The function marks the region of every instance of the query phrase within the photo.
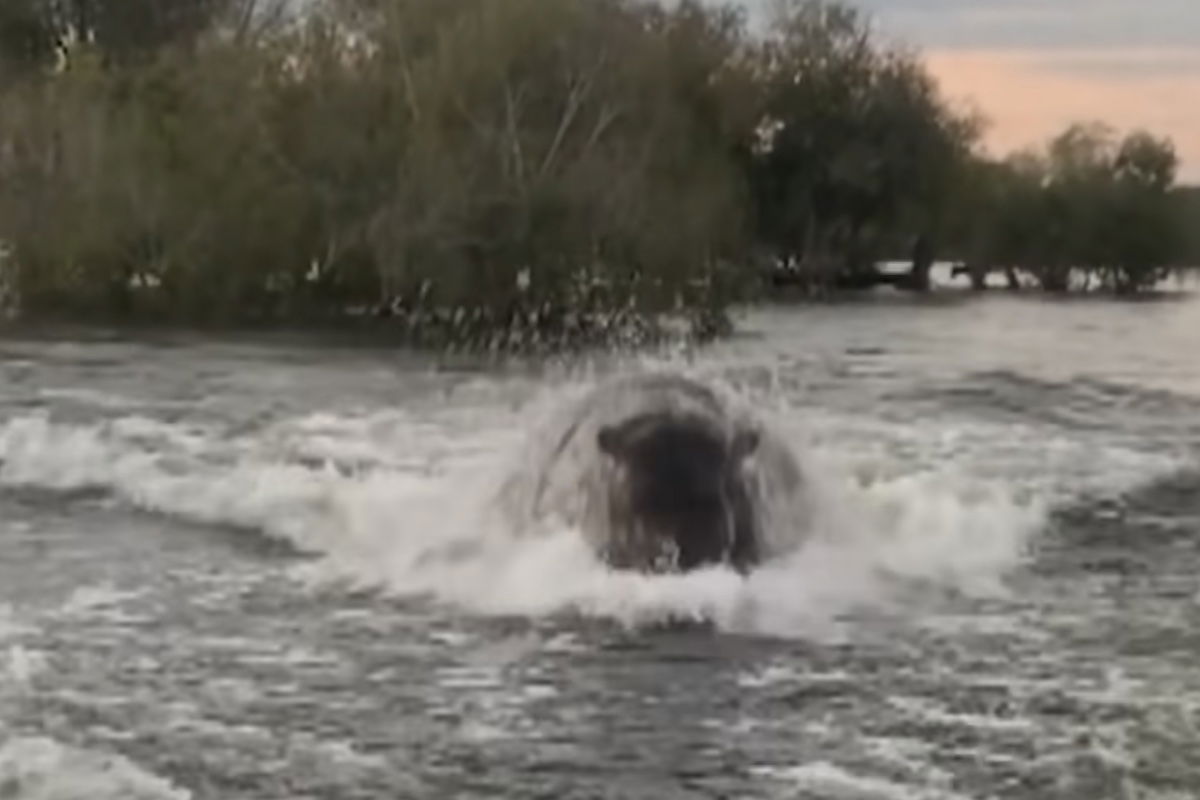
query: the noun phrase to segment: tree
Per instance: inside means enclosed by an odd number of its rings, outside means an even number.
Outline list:
[[[825,273],[869,269],[880,252],[917,239],[925,246],[938,231],[954,173],[964,161],[979,130],[974,120],[954,113],[943,103],[929,74],[913,55],[875,45],[866,22],[853,8],[811,0],[781,0],[775,4],[772,28],[758,55],[757,79],[763,90],[762,139],[752,168],[761,235],[784,259],[825,264]]]
[[[1168,139],[1158,138],[1145,131],[1135,131],[1122,140],[1113,165],[1119,180],[1158,191],[1165,191],[1172,187],[1176,180],[1179,164],[1179,158],[1173,143]]]
[[[588,309],[640,319],[675,309],[710,323],[743,283],[744,194],[738,160],[748,128],[741,14],[688,1],[669,11],[651,3],[598,0],[330,0],[301,21],[257,36],[240,36],[225,4],[188,0],[198,16],[146,19],[138,30],[133,15],[80,20],[97,41],[73,48],[68,69],[46,83],[31,82],[0,104],[0,235],[13,242],[22,301],[27,309],[136,315],[150,313],[195,322],[294,318],[367,306],[395,306],[425,334],[486,338],[518,325],[561,334]],[[109,7],[97,0],[72,12],[85,15]],[[453,322],[427,322],[434,308]]]
[[[494,316],[532,300],[561,311],[582,287],[601,280],[614,301],[657,310],[688,303],[692,280],[704,282],[719,256],[738,235],[737,174],[727,156],[715,78],[723,63],[719,25],[712,25],[712,41],[678,36],[680,26],[705,27],[697,5],[686,4],[674,12],[592,0],[516,0],[460,6],[454,20],[443,22],[437,48],[401,47],[391,74],[403,76],[411,136],[400,158],[401,179],[394,196],[372,223],[372,241],[391,291],[413,292],[424,283],[435,301]]]
[[[32,69],[49,65],[53,60],[59,43],[58,32],[48,8],[42,0],[5,0],[0,6],[0,81],[4,80],[6,73],[19,76]]]
[[[1200,267],[1200,187],[1192,185],[1178,187],[1171,192],[1174,209],[1174,217],[1184,235],[1177,263],[1183,267],[1193,268]]]
[[[975,259],[992,266],[1027,269],[1046,291],[1065,291],[1081,277],[1085,286],[1097,278],[1100,285],[1121,293],[1131,293],[1153,286],[1181,257],[1185,241],[1178,205],[1172,194],[1178,162],[1172,143],[1138,130],[1120,139],[1106,124],[1073,124],[1045,144],[1044,148],[977,169],[980,186],[975,195],[987,198],[969,212],[975,215],[968,237]]]
[[[1110,282],[1118,292],[1129,293],[1151,286],[1164,278],[1183,253],[1187,242],[1170,193],[1175,183],[1179,160],[1173,145],[1169,140],[1158,139],[1145,132],[1130,133],[1122,142],[1114,158],[1111,219],[1106,226],[1112,264]]]

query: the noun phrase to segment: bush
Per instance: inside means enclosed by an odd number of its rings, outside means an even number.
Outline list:
[[[139,49],[138,59],[114,58],[99,45],[73,48],[64,71],[24,81],[0,100],[0,233],[12,246],[17,291],[25,312],[220,323],[339,316],[357,307],[392,308],[409,316],[435,306],[494,330],[536,317],[538,327],[562,327],[577,304],[601,300],[606,311],[626,309],[635,316],[725,304],[713,294],[717,276],[739,252],[744,231],[739,172],[727,146],[720,75],[742,36],[735,17],[687,3],[670,14],[650,5],[589,0],[343,1],[316,9],[299,22],[250,41],[215,28],[183,45]]]

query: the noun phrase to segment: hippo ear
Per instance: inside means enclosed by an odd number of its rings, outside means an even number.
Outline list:
[[[640,416],[614,424],[602,427],[597,435],[597,443],[601,451],[615,458],[626,457],[631,449],[649,432],[653,430],[658,421],[658,417],[649,414]]]
[[[621,431],[613,426],[606,426],[601,428],[597,435],[597,443],[601,451],[615,458],[620,457],[623,453],[625,441]]]
[[[753,454],[760,444],[761,436],[757,429],[739,429],[735,434],[730,449],[730,456],[735,462],[739,462]]]

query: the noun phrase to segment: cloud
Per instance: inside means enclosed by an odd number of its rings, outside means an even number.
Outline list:
[[[857,4],[878,19],[883,32],[929,47],[1052,49],[1068,47],[1117,48],[1140,47],[1181,47],[1200,48],[1200,4],[1192,0],[1153,0],[1144,4],[1128,0],[926,0],[859,0]]]
[[[927,62],[950,99],[970,102],[992,121],[987,143],[997,155],[1042,142],[1075,121],[1104,120],[1119,130],[1143,128],[1173,138],[1184,163],[1184,179],[1200,181],[1200,74],[1200,53],[1185,50],[1156,52],[1139,49],[1094,51],[1066,50],[1057,51],[934,49],[926,52]]]
[[[1085,78],[1113,81],[1137,81],[1149,78],[1178,78],[1183,79],[1200,75],[1200,47],[1194,50],[1182,49],[1143,49],[1072,51],[1058,51],[1031,54],[1040,68]]]

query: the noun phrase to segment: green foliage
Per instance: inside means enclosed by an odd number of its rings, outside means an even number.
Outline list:
[[[1180,266],[1191,268],[1200,267],[1200,186],[1187,186],[1177,188],[1171,193],[1174,209],[1174,216],[1184,239],[1181,248],[1181,254],[1178,260]]]
[[[517,275],[527,271],[534,293],[557,305],[587,270],[600,270],[620,296],[655,309],[666,306],[689,278],[701,277],[730,235],[727,222],[738,215],[731,190],[737,177],[699,130],[705,121],[682,101],[674,80],[691,81],[690,90],[705,93],[707,73],[680,77],[666,26],[646,30],[639,15],[606,4],[515,0],[462,9],[430,53],[406,58],[399,70],[408,76],[408,146],[399,158],[404,177],[372,226],[372,244],[391,284],[402,290],[429,278],[425,264],[443,265],[433,286],[436,301],[458,306],[482,294],[492,312],[518,301]],[[638,281],[642,272],[651,273],[659,282]]]
[[[292,232],[303,220],[293,216],[296,179],[285,176],[266,151],[267,141],[259,136],[262,99],[245,80],[250,54],[220,45],[187,59],[165,53],[139,72],[113,74],[100,67],[100,55],[78,51],[69,70],[47,84],[8,96],[1,112],[14,157],[5,164],[0,202],[4,238],[13,244],[21,304],[29,311],[47,310],[77,314],[152,314],[168,310],[180,320],[217,319],[262,313],[267,287],[303,261],[305,254]],[[193,68],[203,70],[205,80],[194,80]]]
[[[1176,256],[1182,202],[1173,188],[1177,160],[1169,145],[1141,132],[1119,142],[1104,128],[1073,127],[1039,153],[992,164],[973,156],[980,121],[947,106],[917,55],[878,44],[865,19],[849,7],[817,0],[778,0],[767,35],[751,36],[739,7],[684,0],[668,7],[651,0],[317,0],[294,16],[286,0],[11,0],[0,7],[0,290],[27,314],[225,324],[391,315],[419,341],[502,345],[520,339],[574,340],[611,334],[614,322],[646,331],[663,312],[683,315],[701,335],[727,330],[726,309],[759,289],[752,252],[801,266],[816,283],[835,281],[905,249],[926,264],[947,243],[981,264],[1021,266],[1050,288],[1065,288],[1081,272],[1126,292],[1149,285]]]
[[[934,83],[916,56],[874,44],[866,21],[851,8],[812,0],[782,0],[776,3],[773,30],[758,58],[756,72],[763,95],[763,138],[753,165],[761,235],[784,258],[798,262],[831,265],[833,273],[866,269],[880,256],[920,234],[926,237],[940,234],[947,200],[979,131],[975,119],[954,112],[941,101]]]
[[[57,32],[48,8],[41,0],[6,0],[0,6],[0,87],[4,84],[5,77],[21,76],[29,71],[52,63],[57,42]]]
[[[742,176],[728,141],[743,127],[726,65],[743,42],[740,16],[687,3],[668,13],[657,6],[594,0],[463,0],[340,0],[251,40],[223,34],[216,3],[196,2],[213,35],[200,35],[196,17],[157,19],[136,37],[96,36],[96,43],[72,48],[65,69],[44,80],[29,80],[0,98],[0,236],[12,245],[11,276],[25,312],[223,322],[336,316],[356,307],[396,307],[430,329],[432,308],[449,309],[455,329],[434,334],[485,338],[517,326],[559,331],[581,326],[579,311],[649,315],[672,310],[710,321],[745,283],[731,266],[744,247]]]
[[[962,205],[958,241],[963,257],[975,264],[1028,271],[1045,290],[1064,291],[1081,282],[1086,286],[1096,279],[1101,286],[1125,294],[1155,286],[1183,256],[1185,230],[1172,190],[1179,161],[1171,143],[1137,130],[1120,140],[1107,125],[1077,123],[1052,139],[1041,152],[1020,153],[1004,162],[979,162],[974,168],[976,177],[970,199]]]
[[[222,25],[243,30],[267,8],[256,0],[61,0],[6,0],[0,8],[0,61],[27,68],[52,66],[59,50],[71,41],[90,43],[106,63],[127,63],[152,57],[165,46],[193,45],[199,38]]]

